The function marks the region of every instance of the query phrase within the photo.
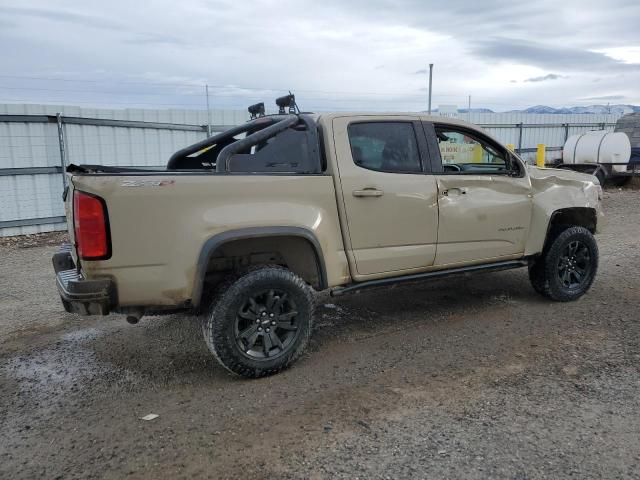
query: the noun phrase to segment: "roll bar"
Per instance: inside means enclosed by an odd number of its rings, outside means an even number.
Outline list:
[[[176,168],[178,162],[182,159],[205,148],[216,144],[221,140],[249,131],[264,123],[273,123],[277,120],[273,117],[261,117],[257,119],[235,127],[207,138],[177,151],[170,157],[167,165],[167,169],[172,169]]]
[[[287,115],[276,123],[259,131],[249,135],[245,138],[237,141],[223,148],[219,154],[216,161],[216,172],[224,172],[228,171],[228,162],[232,155],[238,152],[248,148],[276,135],[297,123],[298,119],[298,115]]]
[[[231,158],[240,152],[245,152],[253,146],[261,143],[294,126],[300,122],[306,127],[307,156],[304,163],[308,166],[307,173],[320,173],[323,169],[320,148],[318,128],[314,119],[308,114],[287,114],[261,117],[230,129],[184,148],[174,153],[170,158],[167,165],[168,170],[176,169],[182,161],[192,154],[209,147],[219,144],[223,147],[218,154],[215,163],[215,173],[229,172]],[[245,138],[236,141],[233,137],[243,133],[248,133]]]

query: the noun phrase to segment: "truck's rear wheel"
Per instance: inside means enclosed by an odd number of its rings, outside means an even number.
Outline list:
[[[203,322],[203,333],[209,349],[223,366],[233,373],[247,377],[254,378],[277,373],[292,363],[302,354],[308,343],[311,331],[314,304],[311,289],[302,279],[287,269],[277,266],[265,266],[228,280],[219,286],[219,292]]]
[[[583,227],[569,227],[559,232],[553,237],[541,256],[534,261],[529,267],[529,275],[531,283],[535,291],[555,301],[570,301],[578,299],[588,291],[596,275],[598,264],[598,248],[595,240],[590,231]]]

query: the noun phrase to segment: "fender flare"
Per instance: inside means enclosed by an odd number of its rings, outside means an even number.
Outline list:
[[[323,254],[321,246],[315,234],[310,230],[304,227],[286,226],[271,226],[269,227],[252,227],[226,231],[209,238],[204,244],[200,252],[197,262],[196,273],[192,296],[192,305],[197,309],[200,305],[202,298],[205,277],[208,264],[214,252],[224,244],[232,241],[245,239],[265,237],[291,236],[305,239],[310,243],[314,250],[316,265],[318,270],[321,290],[328,288],[326,268]]]
[[[598,227],[597,226],[597,214],[595,208],[591,207],[566,207],[564,208],[556,209],[549,216],[546,232],[543,245],[543,251],[547,246],[549,240],[551,236],[552,229],[554,226],[554,222],[558,216],[562,215],[572,210],[577,211],[577,210],[589,212],[590,214],[592,213],[594,217],[594,228]]]

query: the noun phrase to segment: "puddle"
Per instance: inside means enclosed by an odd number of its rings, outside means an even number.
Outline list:
[[[111,370],[108,366],[97,362],[93,350],[87,347],[86,343],[99,337],[103,332],[92,328],[65,333],[52,347],[23,356],[16,356],[8,360],[4,368],[7,375],[17,381],[21,392],[28,392],[32,394],[64,394],[64,391],[103,375]]]

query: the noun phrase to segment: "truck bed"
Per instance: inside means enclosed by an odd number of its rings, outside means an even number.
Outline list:
[[[81,271],[86,279],[109,278],[114,281],[119,306],[153,305],[162,306],[188,306],[193,299],[199,256],[207,240],[224,231],[256,227],[256,219],[263,218],[265,227],[294,227],[311,231],[328,259],[337,259],[326,264],[327,286],[343,283],[348,275],[338,216],[333,178],[329,175],[272,174],[268,175],[235,174],[217,175],[205,171],[187,172],[146,171],[142,169],[100,166],[98,170],[83,166],[68,172],[70,189],[67,195],[67,214],[71,231],[73,225],[71,204],[74,189],[102,197],[106,203],[111,242],[112,257],[106,260],[81,262]]]

